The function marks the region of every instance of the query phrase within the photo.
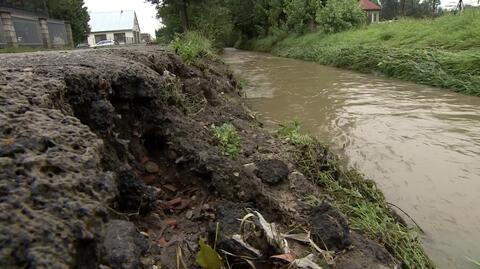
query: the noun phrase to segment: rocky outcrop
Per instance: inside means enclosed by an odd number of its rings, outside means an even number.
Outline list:
[[[179,257],[188,265],[194,264],[198,238],[206,235],[214,223],[219,222],[226,236],[237,229],[244,207],[255,209],[285,229],[288,225],[307,227],[332,224],[329,216],[338,217],[332,207],[309,219],[313,207],[306,202],[305,195],[321,195],[321,190],[296,171],[289,152],[289,145],[260,130],[259,125],[239,100],[239,90],[231,72],[219,61],[204,60],[187,66],[177,56],[158,48],[140,48],[38,53],[0,56],[0,268],[151,268],[155,265],[164,268],[176,268],[175,260]],[[322,234],[319,238],[338,245],[338,257],[353,264],[363,254],[349,249],[350,242],[357,250],[368,243],[382,247],[348,229],[348,225],[341,217],[339,229],[314,228]],[[243,151],[235,159],[224,155],[212,135],[211,126],[233,123],[240,137]],[[380,260],[372,256],[367,264],[387,266],[393,265],[394,261],[387,252]],[[351,242],[343,236],[351,234]]]

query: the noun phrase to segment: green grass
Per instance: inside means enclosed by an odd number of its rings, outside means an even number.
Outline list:
[[[480,261],[475,260],[471,258],[468,258],[467,256],[467,260],[468,260],[473,264],[479,268],[480,268]]]
[[[208,57],[215,58],[215,51],[211,42],[211,41],[206,38],[197,32],[192,31],[182,34],[178,34],[176,38],[169,43],[169,47],[173,49],[185,62],[189,64],[196,63],[198,59],[204,57]]]
[[[387,76],[416,82],[422,84],[451,89],[456,91],[474,95],[480,95],[480,11],[472,10],[459,15],[447,15],[434,19],[403,19],[398,21],[382,23],[334,34],[326,34],[322,32],[311,33],[301,36],[290,36],[278,42],[265,42],[261,39],[250,43],[252,50],[270,51],[275,55],[313,61],[323,64],[369,73],[380,73]],[[268,49],[264,45],[273,43]]]
[[[212,132],[213,136],[217,139],[220,147],[223,153],[228,156],[233,157],[237,156],[241,150],[240,137],[236,129],[231,123],[225,123],[219,127],[215,126],[212,127]]]
[[[297,165],[305,176],[313,182],[322,187],[325,193],[334,199],[336,205],[349,219],[351,228],[362,232],[371,238],[385,245],[395,258],[402,262],[406,268],[434,268],[433,263],[426,254],[422,246],[416,229],[405,226],[399,222],[387,204],[383,195],[374,182],[366,179],[354,170],[349,170],[342,167],[335,156],[331,153],[314,138],[299,133],[300,125],[296,122],[282,126],[278,132],[279,136],[286,138],[296,147],[294,153]]]
[[[19,46],[21,47],[14,48],[10,47],[6,48],[0,48],[0,53],[22,53],[33,52],[44,51],[63,50],[67,50],[72,48],[62,48],[48,49],[41,47],[27,47]]]

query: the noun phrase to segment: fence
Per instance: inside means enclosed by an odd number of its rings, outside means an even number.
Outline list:
[[[50,39],[51,45],[54,47],[63,47],[68,45],[68,41],[67,34],[65,26],[65,24],[63,21],[49,20],[48,19],[47,25],[48,23],[48,28]]]
[[[17,38],[18,45],[32,45],[34,46],[43,45],[43,41],[42,41],[40,28],[38,20],[28,19],[16,17],[12,17],[12,19],[16,34]]]
[[[2,28],[3,30],[3,26],[0,18],[0,47],[3,47],[5,44],[5,39],[4,34]]]

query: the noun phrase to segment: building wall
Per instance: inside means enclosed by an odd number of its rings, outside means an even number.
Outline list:
[[[105,40],[116,40],[115,38],[115,34],[118,33],[118,34],[123,33],[125,34],[125,44],[135,44],[140,43],[140,33],[135,31],[123,31],[103,32],[91,33],[88,38],[88,45],[93,46],[97,43],[98,37],[96,41],[95,35],[96,36],[101,35],[105,35]]]
[[[370,10],[368,11],[367,12],[367,22],[370,23],[375,23],[379,22],[380,15],[380,11]]]

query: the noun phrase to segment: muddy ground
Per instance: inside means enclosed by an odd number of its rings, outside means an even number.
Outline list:
[[[291,145],[262,130],[261,125],[241,102],[241,90],[228,67],[219,61],[203,60],[188,66],[172,53],[156,48],[38,53],[0,56],[0,268],[170,268],[197,268],[195,257],[199,249],[198,239],[204,236],[232,268],[249,268],[249,264],[239,257],[246,253],[230,236],[239,232],[241,220],[248,212],[258,211],[270,222],[276,222],[282,232],[311,231],[312,239],[319,247],[333,252],[334,264],[327,264],[320,254],[307,245],[288,241],[293,254],[299,259],[311,253],[324,268],[392,268],[397,263],[383,246],[350,229],[346,218],[328,203],[313,206],[308,197],[322,197],[321,189],[308,181],[298,172],[291,155]],[[222,152],[211,130],[212,125],[219,126],[224,123],[234,124],[240,136],[242,149],[239,156],[229,157]],[[270,258],[280,251],[266,246],[255,262],[259,269],[288,266],[286,260]]]

